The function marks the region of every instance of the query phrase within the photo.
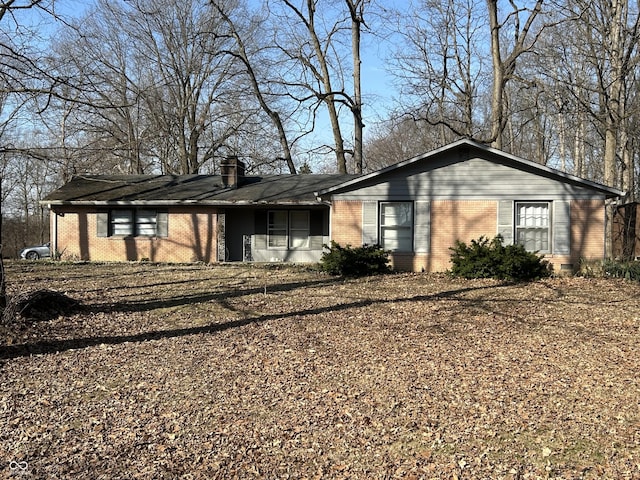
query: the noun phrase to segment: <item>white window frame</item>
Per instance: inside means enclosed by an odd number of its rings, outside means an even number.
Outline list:
[[[414,203],[411,201],[390,201],[388,202],[380,202],[379,207],[379,237],[381,247],[385,250],[393,252],[413,252],[414,221]],[[392,210],[398,207],[408,208],[408,214],[404,215],[405,219]]]
[[[523,245],[527,251],[546,253],[551,253],[552,237],[552,202],[548,201],[515,201],[515,220],[514,224],[515,236],[515,243]]]

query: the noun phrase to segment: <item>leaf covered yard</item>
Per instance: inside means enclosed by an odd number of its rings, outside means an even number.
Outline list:
[[[80,308],[66,315],[27,321],[0,329],[0,476],[36,478],[172,479],[237,478],[496,478],[640,478],[640,284],[608,279],[559,278],[524,284],[460,280],[425,274],[396,274],[352,280],[333,278],[313,271],[282,267],[132,264],[69,264],[25,262],[8,264],[9,294],[45,287],[80,301]]]

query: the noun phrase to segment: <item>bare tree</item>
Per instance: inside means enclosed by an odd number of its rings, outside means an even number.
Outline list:
[[[170,173],[197,173],[225,149],[228,142],[240,129],[244,121],[254,114],[257,106],[252,105],[240,78],[237,60],[226,55],[231,43],[228,25],[209,1],[147,0],[118,1],[98,0],[94,9],[86,14],[58,45],[58,63],[72,67],[81,84],[78,89],[79,102],[76,129],[88,142],[84,146],[113,160],[125,173],[139,173],[152,170]],[[238,115],[238,98],[243,105],[243,116]]]
[[[362,108],[363,108],[362,94],[361,65],[361,48],[362,26],[366,26],[364,15],[365,11],[365,7],[369,4],[369,0],[345,0],[350,15],[351,25],[351,44],[352,42],[351,56],[353,64],[353,97],[348,100],[348,104],[353,116],[354,124],[354,137],[353,158],[355,173],[362,173],[363,169],[363,132],[364,128]]]
[[[486,54],[482,51],[483,39],[483,25],[477,0],[448,1],[422,0],[410,14],[402,17],[402,22],[409,21],[398,28],[403,42],[397,45],[394,74],[401,83],[401,111],[438,129],[439,137],[437,144],[442,145],[457,137],[478,137],[484,127],[477,113],[479,97],[488,82],[485,77]]]
[[[245,70],[249,83],[260,106],[271,121],[276,129],[282,153],[282,157],[288,167],[289,173],[296,174],[296,167],[292,156],[290,139],[280,112],[273,105],[271,99],[275,97],[268,90],[271,86],[258,71],[258,65],[268,60],[259,54],[265,49],[262,45],[257,45],[256,51],[250,52],[246,41],[235,20],[225,10],[217,0],[210,0],[220,17],[228,24],[230,34],[235,41],[236,47],[225,52],[240,60]],[[246,36],[250,36],[261,23],[254,21],[257,25],[250,29],[245,29]]]
[[[409,116],[403,116],[399,118],[394,118],[374,126],[370,132],[367,144],[365,148],[365,155],[367,159],[367,171],[374,171],[430,150],[441,143],[440,133],[425,121],[416,121]]]
[[[33,33],[26,28],[19,18],[21,13],[26,10],[37,9],[47,14],[52,13],[53,1],[35,0],[6,0],[0,3],[0,154],[4,161],[14,156],[17,148],[8,138],[7,131],[20,110],[34,95],[50,93],[58,80],[41,67],[38,61],[42,54],[27,43]],[[4,308],[6,304],[6,280],[4,272],[2,245],[0,243],[0,307]],[[0,211],[0,238],[2,235],[2,222],[4,215],[4,201]],[[1,190],[4,179],[4,175],[0,180],[0,199],[5,200]],[[3,166],[3,174],[7,172]]]
[[[355,171],[362,171],[362,133],[364,125],[362,119],[362,98],[360,82],[360,43],[365,10],[369,0],[282,0],[267,3],[274,22],[274,42],[283,60],[281,85],[286,86],[288,93],[302,105],[307,105],[313,127],[319,119],[318,108],[324,106],[328,115],[338,172],[347,173],[347,154],[352,154]],[[354,147],[351,151],[347,148],[344,136],[345,127],[341,115],[341,108],[346,108],[349,113],[349,120],[354,126]],[[350,80],[346,77],[349,68],[353,69]],[[350,56],[352,64],[350,68],[347,63]]]
[[[492,74],[493,72],[491,103],[491,122],[490,141],[495,148],[502,148],[502,135],[507,121],[506,108],[505,89],[509,81],[513,80],[518,60],[524,53],[531,51],[542,30],[532,31],[533,25],[542,8],[543,0],[536,0],[535,5],[531,9],[517,5],[515,0],[510,0],[511,10],[503,21],[499,20],[498,0],[487,0],[487,4],[491,44]],[[502,36],[502,31],[507,25],[513,36],[508,53],[504,54],[505,48]],[[521,24],[521,14],[525,14],[524,24]]]

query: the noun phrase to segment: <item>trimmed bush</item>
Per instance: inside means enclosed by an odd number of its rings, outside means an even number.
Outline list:
[[[330,246],[324,245],[329,250],[324,252],[320,261],[320,269],[332,275],[355,277],[387,273],[391,271],[389,264],[389,253],[385,251],[378,245],[364,245],[360,247],[340,246],[337,242],[332,241]]]
[[[453,248],[451,257],[452,267],[450,273],[454,276],[470,279],[485,278],[493,278],[501,280],[520,281],[525,281],[548,277],[551,273],[551,268],[548,262],[544,260],[542,256],[532,252],[528,252],[521,244],[503,246],[503,237],[499,235],[490,240],[482,235],[478,240],[471,240],[469,245],[458,240]]]

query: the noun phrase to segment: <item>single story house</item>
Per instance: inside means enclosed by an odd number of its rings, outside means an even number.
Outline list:
[[[317,262],[332,239],[342,245],[378,244],[390,251],[393,267],[398,270],[443,271],[450,267],[450,249],[457,240],[464,241],[501,234],[507,243],[520,242],[529,250],[541,252],[557,269],[575,269],[580,259],[601,259],[605,257],[606,205],[622,196],[623,192],[503,152],[467,139],[365,175],[286,175],[246,176],[243,163],[233,158],[222,163],[220,175],[79,175],[41,201],[51,209],[51,247],[65,258],[99,261],[146,260],[164,262],[224,261],[283,262]]]

